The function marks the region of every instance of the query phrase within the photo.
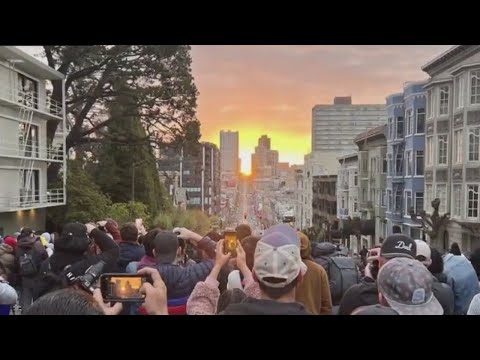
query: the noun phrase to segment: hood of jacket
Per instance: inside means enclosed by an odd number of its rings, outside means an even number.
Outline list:
[[[312,249],[311,243],[307,236],[299,231],[298,235],[300,239],[301,246],[300,249],[301,253],[301,257],[303,260],[307,259],[311,259]]]
[[[121,242],[119,243],[120,253],[120,261],[124,263],[125,263],[125,267],[130,262],[135,261],[139,261],[143,258],[145,254],[145,250],[143,246],[137,243],[127,242]]]
[[[301,303],[283,303],[271,300],[256,299],[252,298],[246,298],[243,302],[230,305],[220,314],[227,315],[311,315]]]
[[[333,243],[327,242],[319,242],[321,243],[316,243],[313,245],[312,252],[313,257],[315,257],[333,255],[336,253],[337,248]]]

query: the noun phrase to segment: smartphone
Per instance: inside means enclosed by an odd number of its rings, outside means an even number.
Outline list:
[[[233,258],[236,256],[237,240],[237,236],[235,231],[225,231],[224,234],[224,253],[226,254],[231,253]]]
[[[145,282],[150,282],[148,276],[142,275],[135,275],[119,273],[119,274],[112,273],[108,274],[102,274],[100,278],[100,285],[102,296],[105,301],[120,302],[136,302],[143,301],[146,297],[140,293],[140,289]]]

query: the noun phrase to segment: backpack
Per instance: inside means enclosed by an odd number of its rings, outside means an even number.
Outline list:
[[[21,250],[18,258],[19,268],[19,272],[22,277],[34,277],[38,273],[38,269],[36,264],[34,260],[34,254],[35,250],[33,246],[29,249]]]
[[[331,257],[327,256],[321,256],[315,259],[315,262],[322,266],[326,271],[328,276],[333,306],[339,305],[344,293],[352,286],[360,282],[360,277],[358,269],[354,259],[350,257],[342,256],[335,256]]]
[[[50,259],[47,259],[41,264],[38,278],[36,280],[35,285],[33,290],[35,298],[38,298],[50,292],[68,287],[68,283],[67,272],[71,265],[68,265],[58,274],[52,271],[50,263]]]

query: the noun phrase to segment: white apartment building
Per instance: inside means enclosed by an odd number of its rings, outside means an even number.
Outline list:
[[[239,174],[240,170],[239,153],[239,131],[229,131],[222,130],[220,133],[220,166],[222,181],[228,180],[232,178],[237,178]]]
[[[37,230],[45,229],[46,207],[65,205],[66,201],[65,190],[66,178],[64,174],[63,184],[58,184],[53,188],[47,183],[47,166],[54,161],[62,165],[62,173],[66,174],[65,135],[66,123],[64,103],[56,103],[49,98],[48,81],[64,81],[64,76],[40,61],[12,46],[0,46],[0,235],[11,234],[25,225]],[[56,136],[50,145],[47,139],[47,122],[58,122]]]
[[[312,110],[312,152],[318,152],[322,153],[324,159],[335,158],[352,153],[357,150],[353,140],[358,134],[370,129],[386,123],[387,113],[385,104],[352,104],[351,97],[344,97],[340,98],[336,97],[333,104],[327,104],[315,105]]]
[[[359,196],[358,191],[359,185],[358,162],[358,153],[355,153],[338,158],[340,165],[340,169],[338,170],[337,181],[337,215],[338,219],[343,220],[350,218],[359,217],[361,216],[359,204]]]

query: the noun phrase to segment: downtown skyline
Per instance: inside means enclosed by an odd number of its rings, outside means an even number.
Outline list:
[[[279,151],[280,160],[292,164],[303,164],[303,156],[311,151],[312,107],[317,104],[331,104],[335,96],[352,96],[353,103],[383,104],[388,94],[402,91],[404,82],[422,80],[428,77],[419,67],[451,47],[449,45],[281,45],[192,45],[192,70],[199,93],[197,115],[201,123],[202,141],[214,142],[218,147],[220,130],[240,131],[240,154],[243,172],[249,173],[251,165],[251,155],[260,135],[267,134],[272,140],[272,148]],[[33,56],[42,53],[41,47],[19,46]]]

